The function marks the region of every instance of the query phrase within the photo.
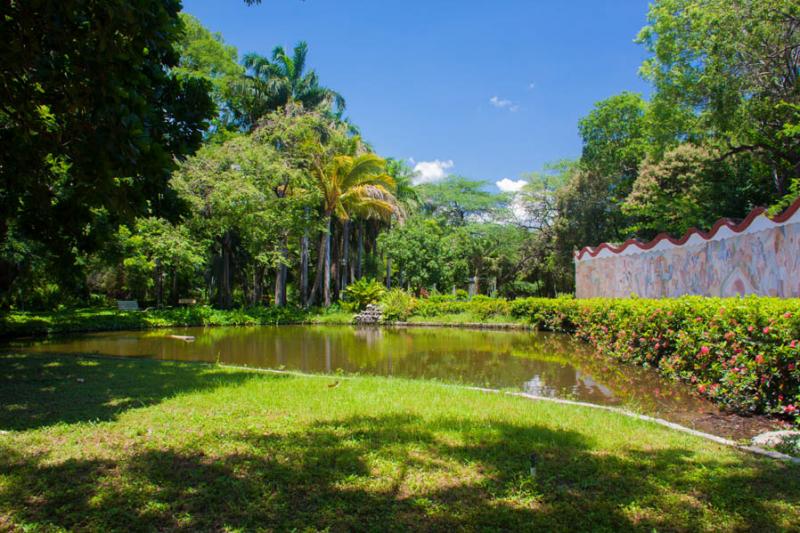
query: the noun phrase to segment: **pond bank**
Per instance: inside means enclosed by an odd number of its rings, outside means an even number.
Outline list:
[[[800,406],[800,299],[749,298],[710,298],[688,297],[660,300],[632,299],[595,299],[589,300],[530,298],[511,301],[481,297],[466,301],[439,296],[414,301],[405,321],[416,324],[494,327],[523,327],[569,333],[591,344],[603,357],[647,368],[655,368],[669,379],[691,383],[695,394],[705,397],[730,411],[745,414],[764,413],[787,420],[798,420]],[[44,314],[14,313],[0,317],[0,336],[12,337],[26,334],[150,328],[154,327],[200,325],[270,325],[300,323],[338,324],[351,321],[353,314],[331,308],[325,311],[267,307],[222,311],[200,306],[138,313],[89,310]]]
[[[481,392],[404,379],[283,376],[203,364],[11,354],[0,358],[0,366],[9,386],[0,387],[0,429],[13,431],[0,437],[0,522],[13,528],[124,529],[134,515],[144,529],[168,526],[185,529],[379,529],[388,519],[402,528],[429,529],[654,530],[790,530],[800,528],[800,467],[759,458],[705,440],[609,412]],[[536,479],[528,475],[531,452],[538,458]],[[41,394],[43,379],[53,393]]]

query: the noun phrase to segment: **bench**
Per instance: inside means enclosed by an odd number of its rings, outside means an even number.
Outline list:
[[[196,305],[197,301],[195,298],[181,298],[177,301],[179,305]]]
[[[138,301],[134,300],[117,300],[117,304],[118,310],[123,311],[138,311],[139,309]]]

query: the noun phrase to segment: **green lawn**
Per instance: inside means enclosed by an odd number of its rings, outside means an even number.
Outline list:
[[[9,432],[0,435],[0,529],[43,530],[353,530],[620,530],[797,530],[800,526],[800,468],[752,456],[661,427],[604,412],[465,390],[432,383],[381,378],[296,377],[198,364],[165,363],[148,360],[7,355],[0,357],[0,428]],[[541,457],[536,481],[528,474],[530,452]]]

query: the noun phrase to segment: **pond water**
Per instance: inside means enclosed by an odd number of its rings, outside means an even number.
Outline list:
[[[16,344],[27,352],[88,354],[140,357],[168,360],[218,362],[243,366],[321,373],[351,373],[431,379],[492,388],[509,388],[543,396],[571,399],[599,404],[624,406],[643,413],[655,415],[698,429],[733,438],[748,437],[772,427],[771,421],[756,417],[745,418],[721,413],[712,404],[693,395],[685,385],[667,381],[651,370],[619,364],[597,355],[587,346],[565,335],[524,331],[477,330],[452,328],[389,328],[334,326],[262,326],[256,327],[183,328],[97,333]],[[194,336],[194,341],[181,340],[180,336]]]

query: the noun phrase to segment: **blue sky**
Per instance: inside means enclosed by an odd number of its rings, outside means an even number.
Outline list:
[[[264,0],[262,5],[247,7],[242,0],[184,0],[184,9],[239,49],[240,54],[251,51],[269,54],[275,45],[293,46],[299,39],[309,42],[309,65],[318,72],[324,84],[342,93],[347,101],[347,112],[380,155],[413,160],[427,180],[449,172],[494,183],[504,178],[514,180],[526,172],[538,170],[549,161],[580,156],[577,121],[591,110],[593,103],[627,89],[647,95],[648,85],[638,77],[638,68],[647,53],[632,41],[646,20],[647,0],[496,0],[492,1],[446,0]]]

